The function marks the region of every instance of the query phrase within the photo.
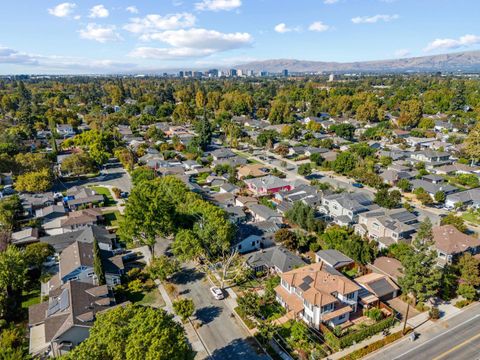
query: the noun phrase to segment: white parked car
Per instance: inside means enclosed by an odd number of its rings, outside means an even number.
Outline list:
[[[220,300],[224,299],[224,295],[221,289],[216,287],[212,287],[211,286],[210,291],[215,299]]]

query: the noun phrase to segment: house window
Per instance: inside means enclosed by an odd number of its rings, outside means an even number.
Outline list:
[[[341,320],[345,319],[346,315],[347,314],[342,314],[344,315],[341,315],[337,318],[340,320]]]
[[[373,229],[378,230],[379,228],[379,224],[377,223],[373,223],[372,225]]]
[[[350,293],[348,294],[347,294],[346,298],[349,300],[351,300],[355,298],[355,293]]]

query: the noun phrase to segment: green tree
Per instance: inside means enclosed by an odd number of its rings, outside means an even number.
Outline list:
[[[25,260],[29,266],[35,267],[37,268],[41,268],[42,264],[46,261],[49,256],[54,256],[55,252],[54,248],[50,244],[42,242],[37,242],[39,243],[35,243],[27,245],[24,250]]]
[[[463,218],[459,217],[452,213],[449,213],[449,214],[441,219],[441,225],[451,225],[455,227],[458,230],[465,233],[468,229]]]
[[[341,123],[343,124],[333,125],[330,128],[331,132],[332,130],[338,136],[347,139],[352,139],[356,128],[351,124]]]
[[[20,217],[23,212],[23,208],[20,199],[17,195],[7,197],[0,199],[0,230],[11,231],[15,229],[17,225],[17,221]]]
[[[15,181],[15,189],[20,192],[28,192],[32,193],[39,192],[44,192],[51,189],[53,185],[53,175],[50,169],[45,168],[41,170],[33,172],[29,172],[18,176]]]
[[[420,226],[413,244],[416,251],[410,256],[405,258],[403,264],[403,276],[398,279],[403,292],[406,294],[411,294],[414,298],[414,302],[419,301],[424,302],[437,294],[442,277],[442,273],[437,266],[437,255],[436,251],[432,249],[433,241],[431,221],[427,218]]]
[[[155,178],[155,174],[154,170],[148,167],[144,166],[140,167],[138,167],[131,172],[132,182],[134,186],[138,186],[141,182],[146,181],[152,180]]]
[[[396,185],[399,188],[404,192],[408,192],[411,191],[412,187],[412,185],[409,180],[405,179],[400,179]]]
[[[458,262],[458,266],[460,273],[460,277],[463,283],[471,286],[476,287],[480,286],[480,261],[467,252],[461,257]]]
[[[105,285],[106,283],[105,273],[103,265],[102,260],[101,254],[97,239],[94,239],[93,244],[93,266],[96,277],[99,285]]]
[[[180,265],[177,260],[168,257],[164,255],[154,259],[151,263],[148,268],[149,273],[151,278],[155,279],[159,279],[160,281],[164,281],[174,274],[180,270]]]
[[[445,192],[441,191],[439,191],[435,193],[434,198],[436,202],[440,203],[444,203],[446,199],[446,195]]]
[[[26,280],[27,266],[24,254],[14,246],[10,245],[5,251],[0,253],[0,318],[4,318],[6,313],[7,307],[8,306],[13,309],[16,309],[19,293],[23,289]]]
[[[70,174],[74,176],[78,176],[93,173],[97,171],[97,168],[92,158],[86,153],[81,152],[79,153],[73,154],[65,158],[61,164],[61,168],[62,172]]]
[[[466,138],[464,142],[464,146],[463,148],[466,154],[472,159],[476,161],[480,161],[480,123],[477,123],[473,129],[471,129]]]
[[[101,314],[97,314],[97,318],[93,326],[90,330],[90,336],[66,356],[67,359],[92,359],[131,360],[143,359],[148,360],[184,360],[191,359],[192,355],[183,327],[173,320],[173,316],[160,309],[135,305],[117,307]]]
[[[477,293],[474,287],[470,285],[466,284],[460,284],[457,291],[457,294],[463,297],[468,300],[473,300],[477,297]]]
[[[401,193],[397,190],[388,191],[387,189],[382,189],[378,191],[377,192],[374,199],[375,203],[382,207],[389,209],[398,208],[401,204]]]
[[[400,104],[400,115],[398,119],[398,125],[402,128],[412,128],[418,125],[421,120],[423,115],[423,111],[422,104],[420,101],[414,99],[405,101]]]
[[[193,300],[188,298],[181,298],[179,299],[174,301],[172,305],[173,305],[173,309],[176,314],[185,322],[188,318],[192,316],[195,310],[195,306]]]
[[[334,171],[341,174],[345,174],[355,169],[357,162],[358,161],[356,156],[352,153],[348,151],[343,151],[345,152],[340,153],[332,164],[331,166]]]
[[[298,170],[297,170],[299,175],[303,176],[307,176],[311,174],[312,172],[311,164],[310,163],[306,163],[298,166]]]
[[[254,291],[247,291],[237,298],[238,305],[242,312],[249,316],[254,317],[258,317],[260,313],[261,297]]]

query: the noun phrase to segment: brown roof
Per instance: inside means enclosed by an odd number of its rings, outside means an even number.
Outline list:
[[[67,218],[61,221],[61,226],[68,226],[80,224],[96,223],[99,220],[97,219],[103,215],[100,209],[91,208],[93,209],[87,209],[78,211],[70,212]]]
[[[354,279],[355,281],[360,284],[365,288],[371,293],[378,297],[381,297],[394,291],[398,291],[399,288],[387,275],[375,273],[371,273]]]
[[[265,169],[265,165],[263,164],[249,164],[243,166],[238,169],[238,177],[241,178],[249,176],[258,177],[259,177],[263,176],[267,174],[267,172],[261,169]]]
[[[351,293],[360,289],[359,286],[336,270],[328,266],[322,262],[306,266],[281,274],[282,279],[290,285],[302,291],[302,297],[312,304],[317,306],[321,306],[336,302],[337,298],[332,294],[337,293],[344,295]]]
[[[465,234],[461,232],[451,225],[445,225],[441,226],[432,228],[434,242],[437,249],[448,254],[453,254],[462,253],[468,250],[473,248],[480,247],[480,240],[471,236]]]
[[[60,278],[62,278],[76,269],[81,266],[93,267],[93,262],[94,258],[93,251],[93,244],[89,243],[82,242],[76,241],[62,251],[60,258],[59,266]]]
[[[35,325],[41,323],[45,321],[46,313],[46,312],[48,308],[48,301],[33,305],[28,308],[29,318],[29,325]]]
[[[403,275],[402,271],[403,267],[400,261],[394,258],[382,256],[377,258],[372,264],[367,266],[372,270],[389,276],[393,279],[396,280]]]
[[[285,289],[280,285],[278,285],[275,289],[276,293],[283,301],[287,303],[289,310],[294,312],[296,314],[304,310],[304,306],[303,302],[299,297],[294,294],[291,294]]]
[[[347,313],[349,313],[353,310],[351,306],[343,306],[339,308],[322,316],[322,321],[328,321],[332,319]]]

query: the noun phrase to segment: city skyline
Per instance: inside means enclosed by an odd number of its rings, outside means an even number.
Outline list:
[[[427,0],[421,2],[409,0],[302,0],[294,2],[230,0],[101,1],[26,1],[4,3],[1,18],[0,63],[0,74],[39,73],[63,74],[140,72],[167,69],[186,69],[225,68],[251,61],[285,58],[303,60],[349,62],[413,57],[480,49],[480,33],[475,15],[480,9],[480,4],[473,1]],[[451,17],[455,13],[463,15]]]

